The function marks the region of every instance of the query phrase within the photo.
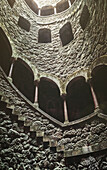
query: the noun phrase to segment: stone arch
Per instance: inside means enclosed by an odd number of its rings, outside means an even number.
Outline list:
[[[67,89],[67,102],[68,112],[69,120],[72,121],[83,117],[86,116],[94,111],[94,104],[91,92],[90,85],[86,82],[84,77],[83,76],[79,76],[70,81],[68,85],[66,91]]]
[[[85,78],[86,82],[87,81],[89,72],[89,69],[83,69],[79,70],[73,73],[73,74],[68,76],[65,83],[63,87],[63,91],[62,89],[63,93],[66,93],[66,89],[68,85],[70,82],[71,81],[75,78],[80,76],[81,78],[81,76]]]
[[[63,101],[60,95],[60,91],[58,87],[55,82],[54,82],[51,80],[47,78],[42,77],[40,80],[39,85],[39,107],[44,111],[48,113],[49,115],[62,122],[64,122],[63,106]]]
[[[97,66],[93,69],[91,74],[92,76],[92,82],[94,90],[96,94],[97,99],[99,104],[99,106],[103,111],[103,112],[107,113],[107,65],[99,65]]]
[[[12,48],[8,39],[2,28],[0,26],[0,65],[6,74],[8,75],[9,71],[10,64],[10,60],[12,55]]]
[[[32,102],[34,102],[34,89],[35,91],[34,86],[34,75],[31,69],[28,64],[27,64],[22,60],[19,58],[15,61],[12,74],[13,83],[24,96]]]
[[[63,46],[67,45],[69,43],[74,39],[74,34],[73,36],[71,24],[70,22],[67,22],[60,30],[59,32],[61,41]]]
[[[85,4],[84,6],[80,17],[80,24],[82,29],[84,30],[86,27],[89,21],[90,15],[88,8]]]
[[[43,28],[39,30],[38,35],[38,42],[41,43],[51,43],[51,30],[46,28]]]

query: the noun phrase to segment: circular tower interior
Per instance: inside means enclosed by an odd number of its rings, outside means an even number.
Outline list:
[[[39,169],[43,170],[60,169],[65,170],[96,169],[107,169],[107,157],[106,153],[107,145],[107,62],[107,4],[106,0],[19,0],[1,0],[0,3],[0,116],[0,170],[7,170],[22,169],[28,170]]]

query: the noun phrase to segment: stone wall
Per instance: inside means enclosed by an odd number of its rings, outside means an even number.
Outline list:
[[[88,156],[87,158],[83,157],[78,160],[78,162],[75,158],[75,161],[71,161],[70,165],[66,165],[65,159],[64,159],[62,154],[60,153],[55,153],[51,151],[49,147],[46,149],[43,148],[43,144],[38,145],[36,139],[31,138],[29,133],[26,134],[18,125],[17,123],[12,121],[8,114],[4,111],[0,111],[0,169],[3,170],[36,170],[34,169],[41,170],[47,169],[50,170],[76,170],[80,170],[84,169],[89,170],[98,170],[98,169],[102,170],[106,170],[107,168],[107,157],[104,153],[99,156]]]
[[[43,72],[56,76],[64,81],[70,75],[76,71],[82,68],[88,68],[91,63],[94,59],[99,57],[102,55],[106,54],[107,49],[106,44],[107,39],[106,34],[106,18],[107,18],[106,14],[107,4],[105,0],[99,0],[98,2],[90,0],[85,1],[81,1],[77,0],[73,3],[72,7],[65,11],[60,14],[55,15],[46,17],[39,17],[34,14],[27,6],[24,0],[16,1],[12,10],[6,0],[0,0],[0,6],[1,26],[6,29],[8,35],[12,41],[16,50],[17,56],[18,56],[27,61],[30,61],[31,65],[35,67],[41,73]],[[74,34],[74,40],[67,45],[62,48],[61,41],[59,35],[59,31],[66,22],[71,22],[73,34]],[[42,28],[47,28],[51,29],[52,37],[52,42],[47,44],[38,43],[38,30]],[[81,13],[85,3],[87,5],[90,13],[90,20],[84,32],[81,27],[79,22]],[[19,15],[20,15],[27,19],[31,24],[30,32],[27,32],[19,27],[18,24]]]
[[[62,151],[58,152],[51,150],[50,144],[47,148],[44,148],[44,144],[43,141],[38,143],[37,137],[31,137],[30,129],[26,132],[23,124],[20,125],[20,121],[15,118],[12,114],[12,110],[6,109],[6,105],[4,106],[1,105],[2,102],[0,102],[0,170],[19,170],[42,169],[56,170],[60,169],[64,170],[80,170],[84,168],[88,170],[99,169],[103,170],[107,168],[107,157],[104,151],[97,155],[93,153],[88,156],[83,155],[79,159],[75,159],[69,163],[67,163],[67,158],[65,159]],[[104,144],[106,143],[107,129],[107,123],[101,119],[96,118],[92,121],[79,127],[70,127],[65,130],[61,128],[57,127],[52,123],[50,123],[48,119],[42,115],[35,109],[33,109],[30,105],[20,94],[17,89],[13,88],[6,78],[0,69],[0,93],[8,99],[7,103],[11,106],[14,106],[14,109],[17,111],[18,115],[22,115],[26,120],[30,120],[32,125],[37,127],[38,125],[38,130],[44,131],[44,135],[50,138],[51,141],[57,141],[57,147],[65,146],[63,151],[76,151],[78,154],[78,150],[84,146],[89,145],[93,145],[100,144],[100,149],[105,149]]]

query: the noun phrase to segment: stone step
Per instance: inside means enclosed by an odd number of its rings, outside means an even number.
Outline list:
[[[56,148],[57,150],[57,141],[55,140],[50,140],[49,143],[50,150],[55,153],[56,152],[57,152]]]
[[[1,97],[4,96],[4,92],[0,91],[0,95]]]
[[[9,104],[9,102],[6,106],[6,108],[13,110],[14,110],[15,106],[13,104]]]
[[[49,146],[52,147],[57,147],[57,141],[55,140],[50,140],[49,142]]]
[[[102,150],[106,150],[107,148],[107,141],[106,140],[100,143],[97,143],[93,145],[88,146],[84,146],[77,150],[68,150],[64,151],[64,157],[67,158],[71,157],[84,155],[88,154],[92,153],[90,154],[97,152],[101,152]]]
[[[36,136],[37,138],[45,136],[44,135],[44,131],[36,131]]]
[[[45,135],[44,134],[43,139],[44,144],[45,142],[49,142],[50,140],[51,139],[47,136]]]
[[[60,145],[62,146],[57,146],[56,149],[57,152],[64,152],[65,150],[65,149],[64,145]]]
[[[35,132],[40,130],[40,127],[37,125],[32,125],[31,127],[30,125],[30,129],[31,133],[33,131],[35,131]]]
[[[18,121],[20,121],[24,122],[25,121],[25,117],[21,114],[19,115],[18,116]]]
[[[17,116],[21,113],[19,111],[14,108],[12,112],[13,115],[17,115]]]
[[[5,96],[2,96],[1,98],[1,102],[2,101],[6,103],[9,103],[9,99]]]
[[[44,149],[45,149],[49,147],[49,142],[50,138],[48,136],[44,135],[43,138],[43,145]]]
[[[24,126],[29,127],[31,126],[32,123],[33,122],[25,118],[24,125]]]

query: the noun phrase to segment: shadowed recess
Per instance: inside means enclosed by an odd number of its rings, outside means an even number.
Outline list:
[[[14,85],[18,88],[21,93],[32,102],[34,102],[34,76],[32,71],[28,65],[23,61],[20,59],[18,59],[14,64],[14,66],[12,76],[13,81]]]
[[[89,21],[90,15],[89,11],[87,6],[85,5],[83,8],[80,18],[80,24],[83,30],[85,29]]]
[[[71,24],[69,22],[67,23],[61,28],[59,32],[60,34],[61,42],[62,40],[62,45],[64,46],[71,42],[72,41],[74,37],[72,31]]]
[[[63,102],[60,96],[60,92],[58,86],[51,80],[47,78],[41,78],[39,85],[39,107],[53,117],[62,122],[64,122],[63,106]]]
[[[7,37],[1,27],[0,29],[0,65],[6,74],[8,75],[10,64],[10,59],[12,55],[12,49],[9,41]]]
[[[44,16],[50,15],[54,14],[54,10],[53,6],[45,6],[41,8],[41,15]]]
[[[69,8],[69,5],[68,0],[64,0],[60,1],[60,2],[56,4],[56,9],[57,13],[59,13]]]
[[[107,113],[107,66],[105,65],[99,65],[101,66],[97,66],[92,72],[92,79],[94,90],[95,90],[98,101],[99,104],[101,109],[106,113]]]
[[[21,16],[19,18],[18,24],[20,27],[28,32],[30,31],[30,22],[26,19]]]
[[[40,29],[38,33],[38,42],[41,43],[50,43],[51,41],[51,30],[44,28],[42,29]]]
[[[87,83],[86,82],[84,77],[80,76],[75,78],[71,81],[69,83],[67,87],[67,101],[68,111],[69,119],[70,121],[78,119],[83,117],[93,112],[94,110],[94,105],[92,96],[89,84]]]

